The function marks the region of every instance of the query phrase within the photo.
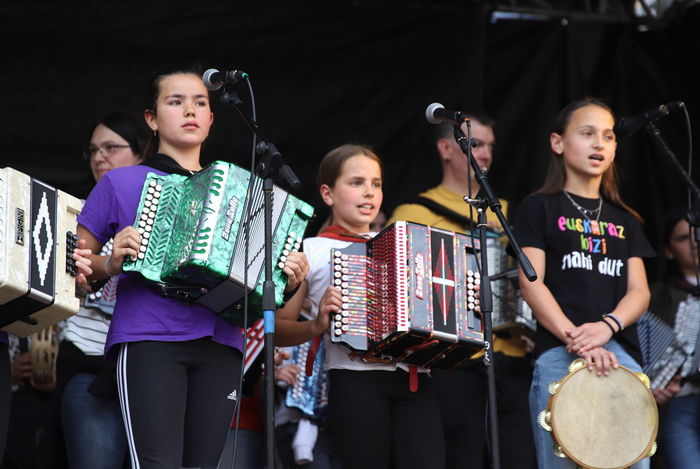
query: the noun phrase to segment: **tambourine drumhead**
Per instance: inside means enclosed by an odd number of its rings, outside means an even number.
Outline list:
[[[552,436],[568,457],[581,466],[592,469],[607,469],[625,468],[647,456],[654,445],[658,428],[658,411],[653,395],[637,375],[622,365],[615,369],[611,368],[609,376],[600,376],[584,367],[566,376],[561,382],[555,394],[550,397],[549,405]]]

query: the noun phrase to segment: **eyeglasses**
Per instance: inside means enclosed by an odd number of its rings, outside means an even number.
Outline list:
[[[96,156],[99,151],[106,159],[113,156],[117,150],[117,149],[130,147],[130,145],[121,145],[109,143],[105,143],[97,147],[91,147],[83,152],[83,155],[86,160],[89,161]]]

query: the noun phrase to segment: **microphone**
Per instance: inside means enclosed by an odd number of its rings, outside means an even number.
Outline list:
[[[639,129],[647,125],[648,123],[653,122],[673,111],[677,110],[685,106],[682,101],[676,101],[658,107],[636,116],[621,119],[614,127],[613,130],[616,134],[630,136]]]
[[[221,88],[221,86],[235,83],[241,79],[249,75],[243,71],[237,70],[220,72],[216,69],[209,69],[202,75],[203,82],[206,88],[211,91],[215,91]]]
[[[439,124],[442,122],[449,122],[453,124],[460,125],[469,118],[460,112],[445,109],[443,105],[439,103],[433,103],[428,106],[425,114],[428,121],[433,124]]]

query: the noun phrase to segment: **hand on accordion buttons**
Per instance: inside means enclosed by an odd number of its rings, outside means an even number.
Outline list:
[[[275,382],[279,382],[281,381],[292,387],[296,384],[297,377],[300,370],[300,366],[296,364],[288,364],[276,369],[274,374]]]
[[[315,321],[315,335],[319,335],[324,333],[330,329],[330,318],[332,314],[341,310],[343,300],[341,292],[336,286],[329,286],[320,301],[318,315]]]
[[[108,271],[109,275],[113,276],[123,273],[122,266],[124,260],[129,256],[136,260],[141,244],[141,236],[134,226],[127,226],[114,236],[112,247],[112,253],[109,265],[111,270]]]
[[[73,251],[73,260],[75,261],[75,265],[78,270],[76,277],[76,283],[79,285],[87,285],[87,279],[93,272],[91,267],[92,263],[90,257],[93,252],[89,249],[85,249],[86,242],[83,238],[78,241],[78,248]]]
[[[291,251],[287,257],[283,271],[288,276],[288,282],[284,292],[289,292],[296,288],[306,277],[310,269],[307,257],[305,253],[297,251]]]
[[[682,387],[680,383],[682,379],[680,375],[675,375],[671,381],[667,384],[665,388],[658,388],[653,390],[653,394],[657,404],[662,405],[667,404],[674,396],[680,392]]]

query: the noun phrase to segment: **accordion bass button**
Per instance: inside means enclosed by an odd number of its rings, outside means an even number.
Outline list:
[[[285,265],[284,262],[279,262],[278,267],[279,269],[283,269]]]
[[[149,187],[155,187],[157,183],[156,182],[155,180],[150,180],[149,183]]]
[[[338,336],[342,335],[342,331],[338,329],[335,329],[334,331],[334,335]]]
[[[143,252],[139,252],[141,253],[138,253],[138,259],[143,260],[145,258],[145,254]],[[131,255],[131,260],[133,261],[137,260],[132,256]]]

